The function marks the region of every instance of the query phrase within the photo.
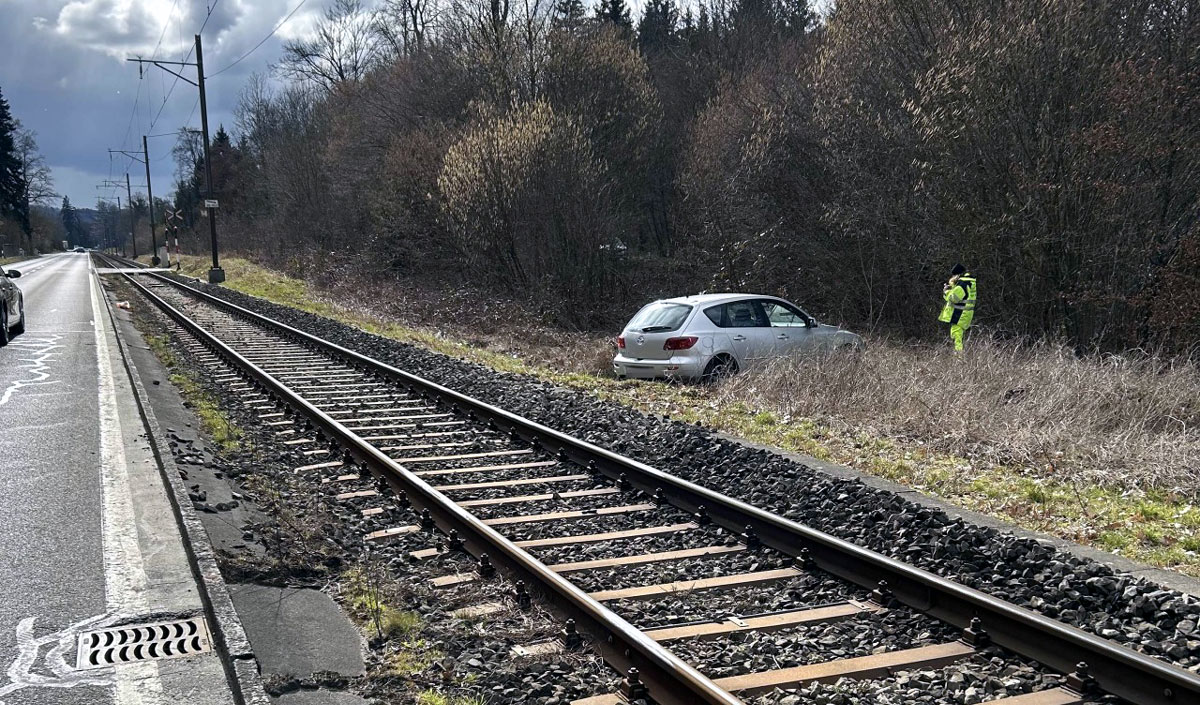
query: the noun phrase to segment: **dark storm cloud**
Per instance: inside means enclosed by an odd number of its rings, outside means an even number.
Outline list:
[[[109,157],[108,149],[141,150],[141,135],[168,133],[186,125],[198,127],[197,89],[156,68],[148,67],[140,78],[137,66],[124,60],[131,55],[178,61],[185,57],[214,0],[0,0],[0,88],[18,120],[37,132],[39,145],[54,173],[57,189],[78,205],[93,206],[98,195],[110,195],[93,187],[110,176],[122,181],[127,168],[136,187],[145,182],[144,167],[122,156]],[[210,75],[231,63],[265,37],[299,0],[216,0],[203,32],[206,69]],[[214,77],[208,83],[210,125],[232,127],[237,98],[250,72],[265,72],[280,53],[281,39],[276,36],[231,70]],[[149,139],[155,196],[167,196],[174,188],[174,166],[168,154],[175,138],[168,135]],[[281,33],[285,37],[305,26],[304,17],[328,4],[327,0],[310,0]],[[194,75],[194,68],[184,68],[185,75]]]

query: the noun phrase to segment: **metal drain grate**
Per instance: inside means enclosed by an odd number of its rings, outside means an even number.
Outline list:
[[[83,633],[79,637],[77,663],[77,671],[142,661],[188,656],[211,651],[211,641],[207,625],[202,616],[177,621],[126,625]]]

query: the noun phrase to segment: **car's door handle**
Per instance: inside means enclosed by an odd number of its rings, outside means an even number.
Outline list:
[[[777,338],[781,340],[786,340],[790,337],[787,335],[782,333],[777,335]]]
[[[732,338],[733,341],[737,342],[741,342],[746,340],[747,339],[745,336],[741,335],[737,335]]]

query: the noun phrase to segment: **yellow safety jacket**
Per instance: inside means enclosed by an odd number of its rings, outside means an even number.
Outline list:
[[[977,287],[976,280],[969,272],[959,277],[956,283],[946,291],[944,295],[945,304],[938,318],[939,321],[953,325],[957,325],[964,329],[969,328],[972,322],[976,305]]]

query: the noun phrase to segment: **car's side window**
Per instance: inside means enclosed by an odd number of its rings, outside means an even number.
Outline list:
[[[719,327],[728,327],[724,319],[725,305],[717,305],[704,309],[703,313],[712,323]]]
[[[805,315],[796,309],[780,302],[770,301],[760,301],[771,327],[807,327],[808,319]]]
[[[738,301],[726,304],[726,327],[739,328],[768,327],[769,323],[757,303],[753,301]]]

